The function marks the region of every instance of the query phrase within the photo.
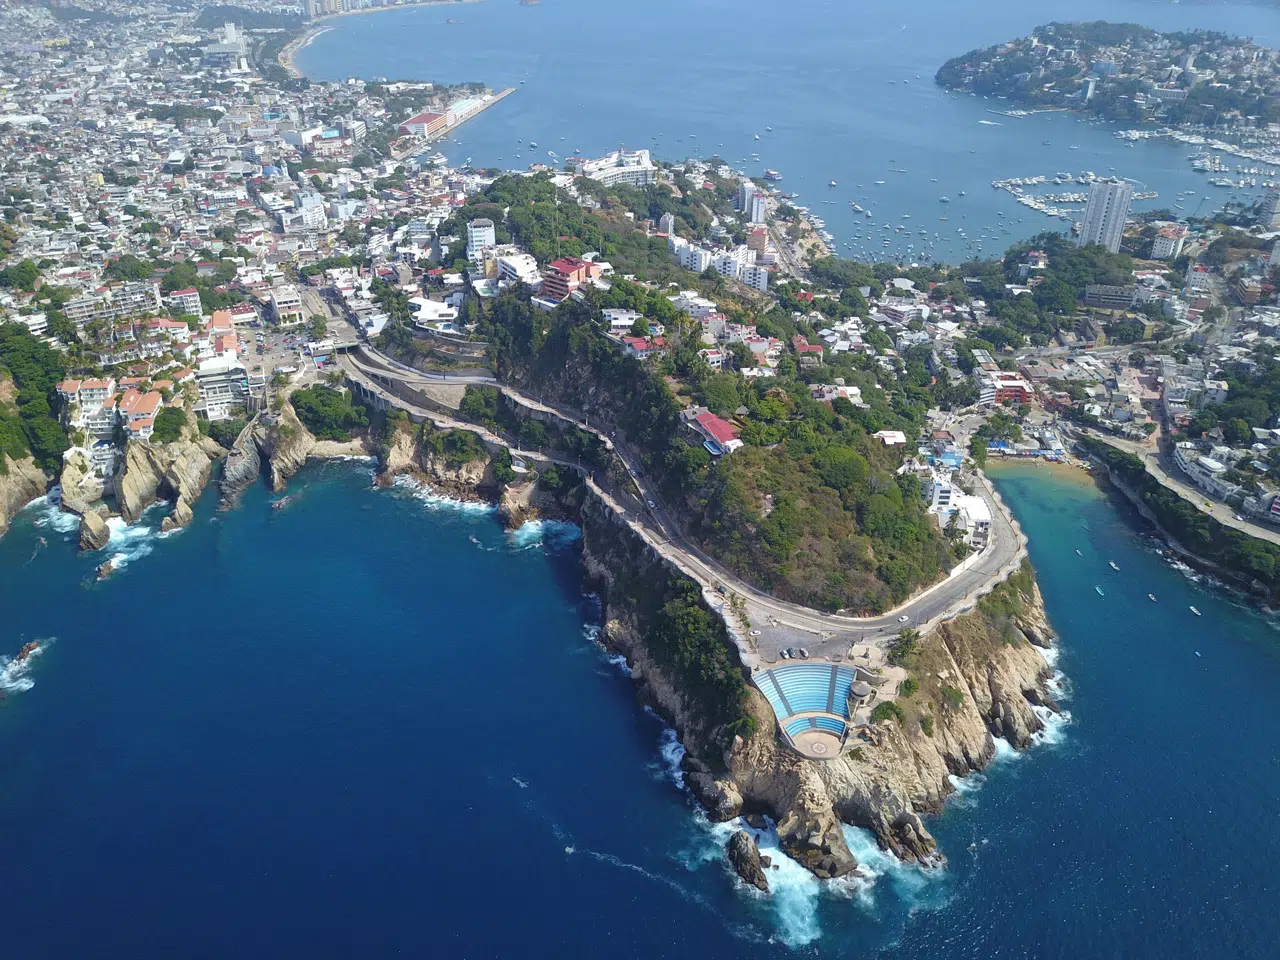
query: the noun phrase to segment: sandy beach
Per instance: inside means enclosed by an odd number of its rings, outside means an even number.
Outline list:
[[[486,0],[420,0],[420,2],[405,3],[389,6],[338,12],[315,18],[309,22],[303,33],[282,48],[278,58],[282,67],[294,78],[300,78],[304,75],[294,64],[294,56],[321,35],[334,28],[330,25],[323,25],[338,18],[421,7],[446,6],[459,6],[464,4],[484,2]]]

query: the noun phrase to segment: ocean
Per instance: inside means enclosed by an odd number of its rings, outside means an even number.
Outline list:
[[[1135,203],[1135,209],[1169,208],[1179,215],[1209,214],[1230,198],[1257,199],[1261,191],[1212,187],[1187,162],[1194,148],[1161,140],[1129,145],[1113,136],[1114,127],[1058,112],[1015,118],[999,115],[1010,103],[949,93],[933,84],[934,73],[949,57],[1026,34],[1052,20],[1128,20],[1162,30],[1208,28],[1280,46],[1280,17],[1268,6],[1109,0],[958,3],[935,0],[876,5],[807,0],[781,7],[765,0],[653,0],[642,5],[553,0],[529,7],[508,0],[391,11],[338,18],[296,56],[297,66],[314,79],[372,78],[476,81],[518,92],[462,126],[441,149],[452,162],[520,170],[537,161],[559,168],[570,155],[598,156],[620,146],[651,148],[660,160],[719,155],[752,175],[771,167],[783,173],[780,189],[798,194],[836,239],[836,253],[856,259],[954,262],[1002,254],[1009,245],[1042,231],[1064,231],[1070,224],[1024,207],[991,180],[1062,173],[1124,176],[1160,197]],[[1087,187],[1076,183],[1036,188],[1038,192],[1084,192]],[[851,200],[873,215],[853,211]]]
[[[896,864],[858,830],[846,831],[870,878],[825,889],[784,859],[769,898],[739,888],[719,852],[732,827],[708,825],[679,783],[679,745],[658,719],[639,707],[623,667],[595,643],[600,610],[581,584],[575,527],[538,523],[507,534],[489,510],[434,499],[408,486],[376,490],[367,462],[312,463],[293,482],[294,503],[276,512],[258,486],[231,512],[215,512],[210,490],[186,531],[158,536],[159,510],[133,530],[116,529],[107,550],[123,568],[104,583],[92,580],[100,556],[77,556],[74,525],[44,502],[27,508],[0,544],[0,600],[7,653],[38,637],[45,649],[24,673],[0,667],[0,836],[4,837],[5,956],[25,960],[78,956],[658,957],[749,958],[804,956],[1221,958],[1271,956],[1280,937],[1277,834],[1280,650],[1274,625],[1169,561],[1085,479],[1028,466],[996,468],[996,482],[1023,524],[1060,645],[1066,715],[1025,754],[1001,746],[990,770],[966,781],[933,828],[951,863],[935,873]]]

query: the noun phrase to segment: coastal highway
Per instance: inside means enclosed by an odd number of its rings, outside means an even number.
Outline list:
[[[609,496],[605,498],[666,557],[714,593],[721,587],[744,598],[752,631],[750,656],[773,663],[783,647],[804,646],[815,656],[843,657],[854,643],[878,646],[906,626],[921,628],[971,607],[981,595],[1010,573],[1024,556],[1025,543],[1004,506],[983,481],[974,489],[987,503],[993,520],[989,545],[948,577],[916,594],[898,607],[879,616],[860,618],[828,613],[778,599],[741,580],[688,541],[645,474],[635,451],[591,424],[579,414],[554,407],[500,383],[496,386],[514,401],[529,408],[551,414],[597,435],[615,451],[638,491],[635,505],[626,505]],[[442,377],[415,371],[367,346],[343,359],[343,366],[365,384],[389,377],[412,389],[440,385]],[[379,394],[407,409],[412,405],[378,387]],[[449,419],[420,407],[413,411],[439,421]],[[491,378],[457,379],[453,382],[493,382]],[[475,425],[457,423],[475,430]]]

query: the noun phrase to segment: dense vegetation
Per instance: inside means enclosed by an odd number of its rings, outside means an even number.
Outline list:
[[[495,224],[498,242],[514,242],[543,262],[562,256],[577,256],[596,251],[620,273],[631,273],[651,279],[673,278],[680,274],[663,238],[645,236],[626,215],[629,206],[611,191],[605,192],[604,201],[597,211],[582,207],[560,192],[560,202],[556,203],[557,191],[548,174],[531,177],[504,176],[467,201],[450,220],[441,226],[441,235],[465,237],[465,225],[475,218],[490,218]],[[589,190],[592,182],[580,179],[579,183]],[[649,190],[666,192],[656,187]]]
[[[164,444],[179,440],[186,423],[186,415],[180,407],[165,406],[159,412],[154,421],[151,443]]]
[[[602,424],[618,428],[638,451],[688,533],[727,566],[787,599],[823,608],[872,612],[888,608],[948,570],[955,556],[926,511],[915,477],[894,473],[901,457],[870,435],[878,429],[901,429],[915,436],[933,397],[908,383],[890,393],[881,388],[867,358],[842,360],[848,367],[807,372],[816,379],[840,373],[864,386],[865,409],[840,400],[833,407],[813,400],[792,365],[777,379],[748,381],[737,374],[713,373],[696,354],[692,332],[662,296],[619,280],[607,294],[591,293],[584,304],[569,301],[548,316],[515,294],[503,295],[485,306],[479,320],[502,378],[529,386]],[[649,368],[623,354],[601,331],[597,312],[605,306],[629,306],[663,318],[676,349],[660,364]],[[746,447],[715,462],[680,418],[682,402],[697,401],[736,419]],[[477,419],[504,427],[483,390],[472,390],[467,401]]]
[[[316,438],[322,440],[346,441],[351,439],[352,431],[366,429],[369,424],[367,411],[362,405],[354,401],[350,393],[322,385],[316,385],[294,391],[289,398],[299,419]]]
[[[5,455],[15,459],[30,454],[43,469],[53,471],[59,469],[62,454],[68,447],[67,438],[54,414],[59,400],[55,387],[65,373],[61,355],[19,324],[0,324],[0,467]],[[7,398],[11,390],[14,394],[12,404]],[[12,388],[7,388],[5,381],[13,381]]]
[[[1166,533],[1195,556],[1253,580],[1264,587],[1271,603],[1280,600],[1280,547],[1225,526],[1173,491],[1165,487],[1147,473],[1141,460],[1094,438],[1084,437],[1082,441],[1092,455],[1109,467],[1126,486],[1135,491]]]

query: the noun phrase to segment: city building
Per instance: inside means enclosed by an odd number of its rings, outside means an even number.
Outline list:
[[[715,456],[726,455],[741,447],[743,443],[738,437],[738,431],[732,424],[709,411],[698,413],[688,425],[704,439],[704,447]]]
[[[1271,190],[1266,195],[1263,201],[1262,208],[1261,225],[1266,229],[1271,230],[1280,229],[1280,190]]]
[[[608,188],[621,183],[641,187],[657,181],[658,169],[651,159],[650,151],[646,149],[631,151],[620,149],[598,159],[588,160],[571,157],[570,162],[577,174],[601,183]]]
[[[291,285],[286,285],[274,288],[271,294],[272,313],[277,324],[281,326],[301,325],[305,318],[302,300],[297,288]]]
[[[1151,255],[1152,259],[1168,260],[1177,258],[1181,254],[1187,233],[1187,228],[1181,224],[1168,224],[1161,227],[1153,243]]]
[[[63,307],[64,316],[78,325],[94,320],[111,320],[132,316],[158,313],[162,311],[159,282],[127,282],[111,288],[69,300]]]
[[[557,260],[548,266],[544,273],[540,293],[541,298],[557,302],[563,301],[584,282],[600,275],[599,265],[574,257],[566,257]]]
[[[1078,241],[1079,246],[1098,244],[1104,246],[1109,252],[1118,253],[1133,196],[1133,185],[1125,181],[1101,181],[1091,184]]]
[[[473,264],[479,263],[483,258],[484,251],[496,246],[496,230],[493,221],[486,218],[479,218],[468,222],[467,227],[467,258]]]
[[[987,405],[1003,404],[1008,402],[1027,403],[1034,394],[1034,388],[1019,373],[997,370],[976,370],[979,389],[979,403]]]

